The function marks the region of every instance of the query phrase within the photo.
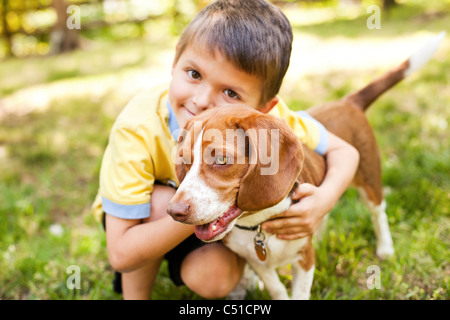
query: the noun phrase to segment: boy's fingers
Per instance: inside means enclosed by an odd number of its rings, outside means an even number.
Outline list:
[[[266,231],[276,235],[278,239],[291,240],[301,238],[308,236],[312,234],[312,231],[310,227],[306,226],[300,226],[297,224],[294,226],[287,226],[278,228],[276,227],[266,230]]]
[[[286,226],[286,221],[282,221],[286,219],[277,219],[273,220],[267,221],[262,224],[262,229],[272,233],[280,228],[282,228]]]
[[[300,217],[304,217],[308,212],[309,210],[309,205],[305,205],[305,201],[299,201],[299,202],[292,204],[287,210],[275,215],[271,216],[269,221],[275,221],[275,219],[282,218]]]
[[[278,238],[282,240],[294,240],[306,237],[312,235],[307,233],[301,232],[299,233],[297,233],[285,235],[277,235],[277,239]]]
[[[301,217],[303,216],[305,212],[304,209],[300,208],[301,209],[296,208],[296,210],[293,210],[289,209],[281,213],[271,216],[270,220],[266,221],[264,224],[269,224],[277,225],[278,227],[279,224],[286,223],[286,218],[290,218]],[[298,204],[294,204],[295,207]]]
[[[271,233],[282,234],[293,233],[295,232],[306,231],[303,229],[308,228],[309,221],[298,217],[289,217],[291,218],[286,218],[271,220],[266,222],[262,224],[262,229],[267,231]]]
[[[315,186],[311,184],[307,183],[302,183],[304,184],[301,184],[297,187],[292,195],[292,197],[294,200],[298,200],[306,196],[309,196],[313,194]]]

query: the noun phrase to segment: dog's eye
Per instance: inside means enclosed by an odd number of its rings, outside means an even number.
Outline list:
[[[228,157],[224,156],[217,156],[215,160],[215,163],[219,165],[226,165],[228,162]]]

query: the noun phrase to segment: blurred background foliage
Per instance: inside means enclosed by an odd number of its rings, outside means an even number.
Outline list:
[[[100,167],[110,130],[117,116],[132,96],[141,89],[170,80],[170,69],[178,36],[194,15],[210,0],[0,0],[0,299],[121,299],[111,289],[113,271],[108,262],[105,236],[102,226],[92,217],[91,206],[97,192]],[[374,255],[375,237],[369,214],[359,200],[355,190],[349,190],[330,215],[329,231],[321,245],[316,246],[316,268],[312,299],[449,299],[450,259],[450,141],[449,137],[450,109],[450,0],[272,0],[287,16],[293,26],[294,40],[290,66],[280,93],[289,106],[296,110],[339,98],[369,82],[410,55],[432,36],[443,30],[448,34],[435,56],[423,69],[391,90],[370,108],[368,116],[379,142],[383,163],[383,179],[388,207],[387,211],[396,249],[396,257],[391,261],[380,262]],[[194,299],[199,298],[185,287],[175,287],[168,277],[167,267],[163,264],[152,297],[156,299]],[[367,290],[367,268],[370,264],[382,267],[382,290]],[[70,290],[66,285],[69,265],[81,266],[82,281],[80,290]],[[374,4],[382,8],[381,29],[367,29],[368,7]],[[79,12],[80,29],[68,29],[67,23],[75,23]],[[256,292],[248,298],[267,299],[269,295]],[[289,285],[290,278],[288,270],[282,279]]]
[[[205,0],[168,0],[72,0],[68,1],[60,0],[1,0],[0,5],[0,29],[1,43],[0,54],[1,58],[12,56],[22,57],[32,55],[40,55],[68,51],[81,47],[80,38],[95,40],[99,39],[112,41],[127,38],[140,38],[161,31],[161,27],[173,34],[177,34],[191,16],[209,2]],[[66,28],[66,22],[76,19],[83,25],[81,29],[72,29]]]
[[[193,16],[212,0],[39,0],[0,0],[0,60],[12,56],[21,57],[59,53],[76,49],[83,46],[83,41],[94,40],[114,41],[122,39],[142,38],[160,36],[166,32],[172,35],[178,35]],[[275,4],[281,7],[287,6],[310,5],[328,7],[348,7],[352,5],[360,10],[371,4],[378,4],[385,12],[389,12],[394,7],[422,2],[421,0],[380,0],[376,1],[358,0],[273,0]],[[448,11],[450,7],[450,0],[432,0],[434,9],[440,11]],[[66,27],[67,23],[76,19],[81,23],[81,28],[70,29]]]

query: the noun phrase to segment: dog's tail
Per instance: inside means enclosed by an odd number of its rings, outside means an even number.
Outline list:
[[[439,47],[445,35],[445,31],[443,31],[431,39],[421,48],[400,65],[392,69],[373,81],[368,85],[360,90],[350,94],[343,99],[363,111],[364,111],[382,94],[406,77],[418,70],[428,62]]]

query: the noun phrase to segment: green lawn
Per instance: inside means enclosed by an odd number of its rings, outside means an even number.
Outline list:
[[[0,102],[0,299],[121,299],[111,290],[112,270],[107,260],[105,236],[102,228],[90,214],[90,206],[97,192],[100,162],[114,119],[131,95],[129,90],[117,91],[117,87],[131,79],[142,70],[151,70],[173,48],[174,38],[167,42],[124,41],[119,44],[97,43],[85,50],[59,56],[0,62],[0,97],[4,101],[17,101],[16,108],[40,103],[27,89],[48,94],[51,87],[54,97],[42,110],[16,115],[2,116],[2,100]],[[372,106],[368,114],[381,148],[383,163],[383,178],[388,206],[387,210],[396,252],[395,258],[381,262],[375,257],[375,237],[369,213],[359,200],[355,190],[349,189],[331,215],[323,242],[316,244],[316,270],[311,299],[449,299],[450,253],[449,215],[450,201],[450,152],[448,124],[450,120],[450,34],[449,15],[436,15],[434,6],[425,8],[409,5],[386,17],[379,32],[365,29],[366,14],[353,19],[335,17],[319,24],[305,26],[293,25],[296,33],[308,34],[326,41],[336,39],[368,40],[372,39],[387,40],[405,35],[447,31],[447,37],[435,58],[421,71],[390,91]],[[294,91],[288,89],[283,96],[292,108],[299,109],[336,99],[366,83],[385,70],[366,69],[304,76]],[[157,299],[199,299],[186,288],[176,288],[168,278],[165,264],[163,264],[152,298]],[[367,288],[368,267],[379,266],[381,282],[381,289]],[[80,289],[68,289],[66,282],[72,273],[66,271],[72,265],[79,266],[81,273]],[[267,292],[249,292],[251,299],[269,299]],[[282,270],[282,279],[289,286],[289,267]],[[55,225],[62,227],[62,233],[51,232]],[[94,84],[102,84],[102,90],[92,90]],[[19,101],[20,97],[28,99],[27,103]]]

